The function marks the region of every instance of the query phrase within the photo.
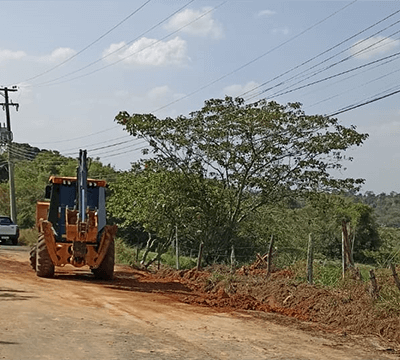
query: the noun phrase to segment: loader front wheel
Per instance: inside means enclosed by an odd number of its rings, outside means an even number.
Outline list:
[[[36,265],[37,259],[36,261],[37,255],[37,245],[35,245],[31,248],[30,253],[30,263],[32,268],[36,271]]]
[[[55,267],[52,261],[48,252],[47,246],[43,234],[40,234],[38,239],[36,257],[36,272],[37,276],[42,277],[52,277],[54,274]]]
[[[115,255],[114,244],[114,240],[112,240],[109,246],[106,254],[102,262],[99,266],[98,268],[94,269],[91,270],[95,277],[95,278],[105,280],[111,280],[113,279],[114,271]]]

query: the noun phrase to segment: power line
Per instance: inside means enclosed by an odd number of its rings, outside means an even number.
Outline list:
[[[142,5],[132,12],[126,17],[102,35],[85,47],[79,51],[75,54],[58,64],[47,70],[35,76],[29,78],[24,81],[24,82],[28,82],[49,73],[65,64],[73,59],[91,47],[109,34],[129,19],[137,13],[149,3],[153,0],[147,0]]]
[[[267,55],[299,37],[308,31],[319,25],[345,9],[356,2],[358,0],[354,0],[349,4],[346,5],[308,28],[291,38],[270,50],[250,61],[240,67],[209,83],[194,91],[187,95],[182,97],[159,108],[151,112],[156,112],[170,106],[175,103],[191,96],[218,82],[227,77],[239,71],[257,61]],[[102,131],[94,133],[84,136],[73,139],[62,140],[64,141],[73,140],[95,135],[108,131],[116,127],[112,127]],[[104,67],[88,74],[81,76],[86,76],[105,68]],[[173,33],[179,31],[192,23],[189,23],[184,26]],[[222,6],[225,2],[212,9],[213,12],[217,7]],[[78,79],[80,77],[76,77],[70,80]],[[114,63],[107,66],[108,67],[116,63]],[[167,35],[171,37],[171,34]],[[117,62],[124,60],[122,59]],[[168,18],[172,16],[171,14]],[[195,22],[198,18],[194,20]],[[205,16],[204,14],[201,16]],[[187,6],[188,4],[184,5]]]
[[[193,91],[188,94],[177,99],[163,106],[156,109],[151,113],[157,112],[166,108],[197,93],[205,89],[226,78],[238,72],[261,59],[267,55],[289,43],[326,21],[340,12],[344,10],[348,7],[354,4],[358,0],[355,0],[348,4],[321,20],[284,42],[262,54],[253,59],[241,66],[203,86]]]
[[[355,87],[346,90],[324,99],[317,102],[308,106],[308,107],[312,107],[335,98],[362,87],[392,75],[400,71],[400,69],[396,69],[396,70],[390,72],[363,83]],[[377,67],[385,65],[390,62],[397,60],[398,59],[392,59],[387,62],[379,64],[371,69],[367,69],[363,71],[359,74],[354,74],[336,82],[334,84],[348,80],[368,71],[375,69]]]
[[[287,82],[297,78],[301,75],[306,73],[320,65],[347,51],[372,38],[383,31],[391,27],[400,22],[399,20],[384,29],[377,32],[365,39],[349,47],[309,68],[304,70],[298,74],[291,77],[285,81],[261,91],[247,99],[248,100],[252,99],[265,93],[286,83]],[[340,64],[352,58],[356,55],[365,52],[372,51],[373,47],[385,40],[385,38],[377,41],[360,50],[355,53],[321,69],[320,69],[309,75],[308,75],[294,84],[291,85],[285,88],[290,90],[290,88],[299,84],[311,78]],[[391,36],[400,32],[399,30],[390,35]],[[267,83],[271,82],[272,80],[268,82]]]
[[[75,74],[92,66],[110,56],[120,51],[146,34],[153,30],[172,17],[196,0],[191,0],[183,6],[143,33],[134,39],[130,41],[123,46],[100,58],[77,70],[71,72],[64,75],[48,81],[34,85],[35,86],[40,87],[49,85],[56,85],[64,83],[88,76],[98,72],[125,60],[149,48],[154,46],[169,37],[180,31],[184,28],[190,25],[225,3],[226,1],[212,9],[206,12],[194,20],[190,22],[178,29],[170,33],[159,40],[141,49],[136,52],[122,58],[114,62],[109,64],[87,73],[62,81],[56,82],[71,75]]]
[[[254,88],[239,95],[241,97],[262,87],[273,81],[274,81],[303,66],[309,63],[327,53],[362,34],[367,31],[383,22],[400,12],[399,10],[385,17],[372,25],[371,25],[355,34],[349,37],[335,45],[313,57],[294,67],[275,77],[255,87]],[[323,63],[322,62],[308,69],[307,71]]]
[[[312,86],[339,76],[361,69],[388,59],[400,57],[400,52],[398,52],[391,55],[373,61],[341,72],[315,81],[296,88],[285,91],[271,95],[271,97],[276,97],[288,94],[299,90],[305,88]]]
[[[335,116],[342,113],[350,111],[355,109],[372,103],[392,96],[396,94],[400,93],[400,89],[397,90],[385,95],[377,97],[371,100],[366,101],[362,103],[351,105],[345,108],[343,108],[335,112],[328,115],[329,116]]]

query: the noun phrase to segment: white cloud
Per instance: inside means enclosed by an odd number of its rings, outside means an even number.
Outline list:
[[[153,100],[165,98],[165,97],[170,95],[171,91],[167,85],[164,86],[156,87],[152,89],[148,92],[148,97]]]
[[[26,56],[26,53],[22,51],[13,51],[5,49],[0,49],[0,62],[10,60],[18,60]]]
[[[156,40],[143,37],[128,47],[125,47],[126,43],[122,42],[117,44],[113,44],[103,52],[103,56],[106,56],[105,60],[109,62],[121,61],[127,64],[158,66],[169,65],[179,65],[184,63],[187,59],[187,46],[185,41],[178,37],[166,42]],[[121,51],[117,51],[117,50],[124,47]]]
[[[56,63],[61,62],[71,57],[76,54],[76,51],[70,48],[65,48],[61,47],[56,49],[51,53],[52,54],[42,56],[37,58],[37,60],[41,62],[52,63]]]
[[[288,35],[290,31],[288,27],[281,27],[283,28],[278,28],[272,29],[272,33],[275,34],[279,34]]]
[[[272,16],[276,14],[276,12],[272,10],[263,10],[259,12],[258,12],[257,16],[260,17],[268,17]]]
[[[243,85],[236,84],[226,87],[223,89],[224,95],[226,95],[234,97],[240,96],[254,89],[260,85],[259,83],[252,81],[251,81]]]
[[[389,52],[393,49],[399,46],[400,41],[392,39],[388,37],[378,36],[356,42],[350,50],[351,54],[355,57],[361,59],[368,59],[378,55],[381,55]]]
[[[179,29],[183,32],[193,35],[198,36],[210,36],[217,39],[221,38],[223,35],[223,30],[222,25],[215,20],[212,16],[211,7],[205,7],[200,10],[196,10],[186,9],[172,17],[165,27],[170,31],[174,31]],[[187,27],[186,25],[190,23]]]

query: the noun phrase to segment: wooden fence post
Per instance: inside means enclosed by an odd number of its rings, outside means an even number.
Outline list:
[[[350,264],[352,267],[356,267],[354,265],[354,248],[356,232],[356,228],[355,226],[352,230],[349,223],[349,238],[352,233],[352,238],[350,243],[350,238],[349,240],[350,254],[349,259],[350,257]]]
[[[397,287],[400,291],[400,281],[396,271],[395,265],[392,263],[390,263],[390,267],[396,284]]]
[[[179,258],[179,250],[178,237],[177,226],[175,227],[176,239],[175,243],[176,249],[176,268],[178,271],[180,267]]]
[[[271,237],[269,248],[267,262],[267,276],[269,276],[271,270],[272,260],[272,252],[273,250],[274,238],[272,234]]]
[[[197,262],[197,270],[199,271],[201,268],[201,263],[203,251],[204,244],[205,243],[201,242],[199,248],[199,250]]]
[[[312,235],[310,232],[309,237],[308,247],[307,258],[307,279],[309,284],[313,284],[313,242]]]
[[[232,245],[231,252],[230,260],[231,262],[231,272],[234,273],[236,269],[236,265],[235,252],[234,245]]]
[[[157,247],[157,269],[160,270],[161,264],[161,249],[160,242]]]
[[[379,286],[378,286],[374,272],[374,271],[372,268],[370,271],[370,275],[371,285],[370,292],[371,296],[375,299],[377,299],[379,295]]]
[[[348,268],[351,263],[351,252],[349,240],[347,223],[344,219],[342,222],[342,275],[344,279],[345,275],[345,274]]]

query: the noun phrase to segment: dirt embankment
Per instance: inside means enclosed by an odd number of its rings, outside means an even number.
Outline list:
[[[287,269],[273,272],[267,279],[266,270],[258,269],[251,271],[241,269],[232,275],[227,268],[220,267],[217,271],[179,271],[165,269],[153,274],[161,281],[169,281],[177,279],[191,289],[194,293],[182,299],[185,303],[205,305],[225,311],[240,310],[255,310],[270,313],[280,314],[307,322],[311,328],[318,328],[330,333],[343,334],[352,334],[358,336],[376,336],[386,341],[392,349],[400,348],[400,324],[397,314],[389,314],[377,309],[368,291],[368,284],[355,280],[351,280],[340,289],[327,289],[304,283],[297,282],[292,271]]]
[[[216,276],[206,272],[187,271],[179,272],[164,269],[157,273],[146,272],[123,266],[116,267],[115,281],[109,282],[96,281],[87,269],[64,268],[56,270],[55,278],[49,279],[37,278],[29,265],[27,252],[0,249],[0,359],[82,359],[95,358],[99,360],[140,358],[147,359],[311,359],[398,359],[395,343],[386,341],[379,335],[360,331],[339,319],[347,318],[338,314],[343,308],[334,306],[334,300],[339,304],[354,306],[352,298],[343,294],[331,294],[323,290],[301,285],[296,287],[290,272],[275,272],[267,282],[262,272],[235,277],[235,281],[225,281],[228,275]]]

